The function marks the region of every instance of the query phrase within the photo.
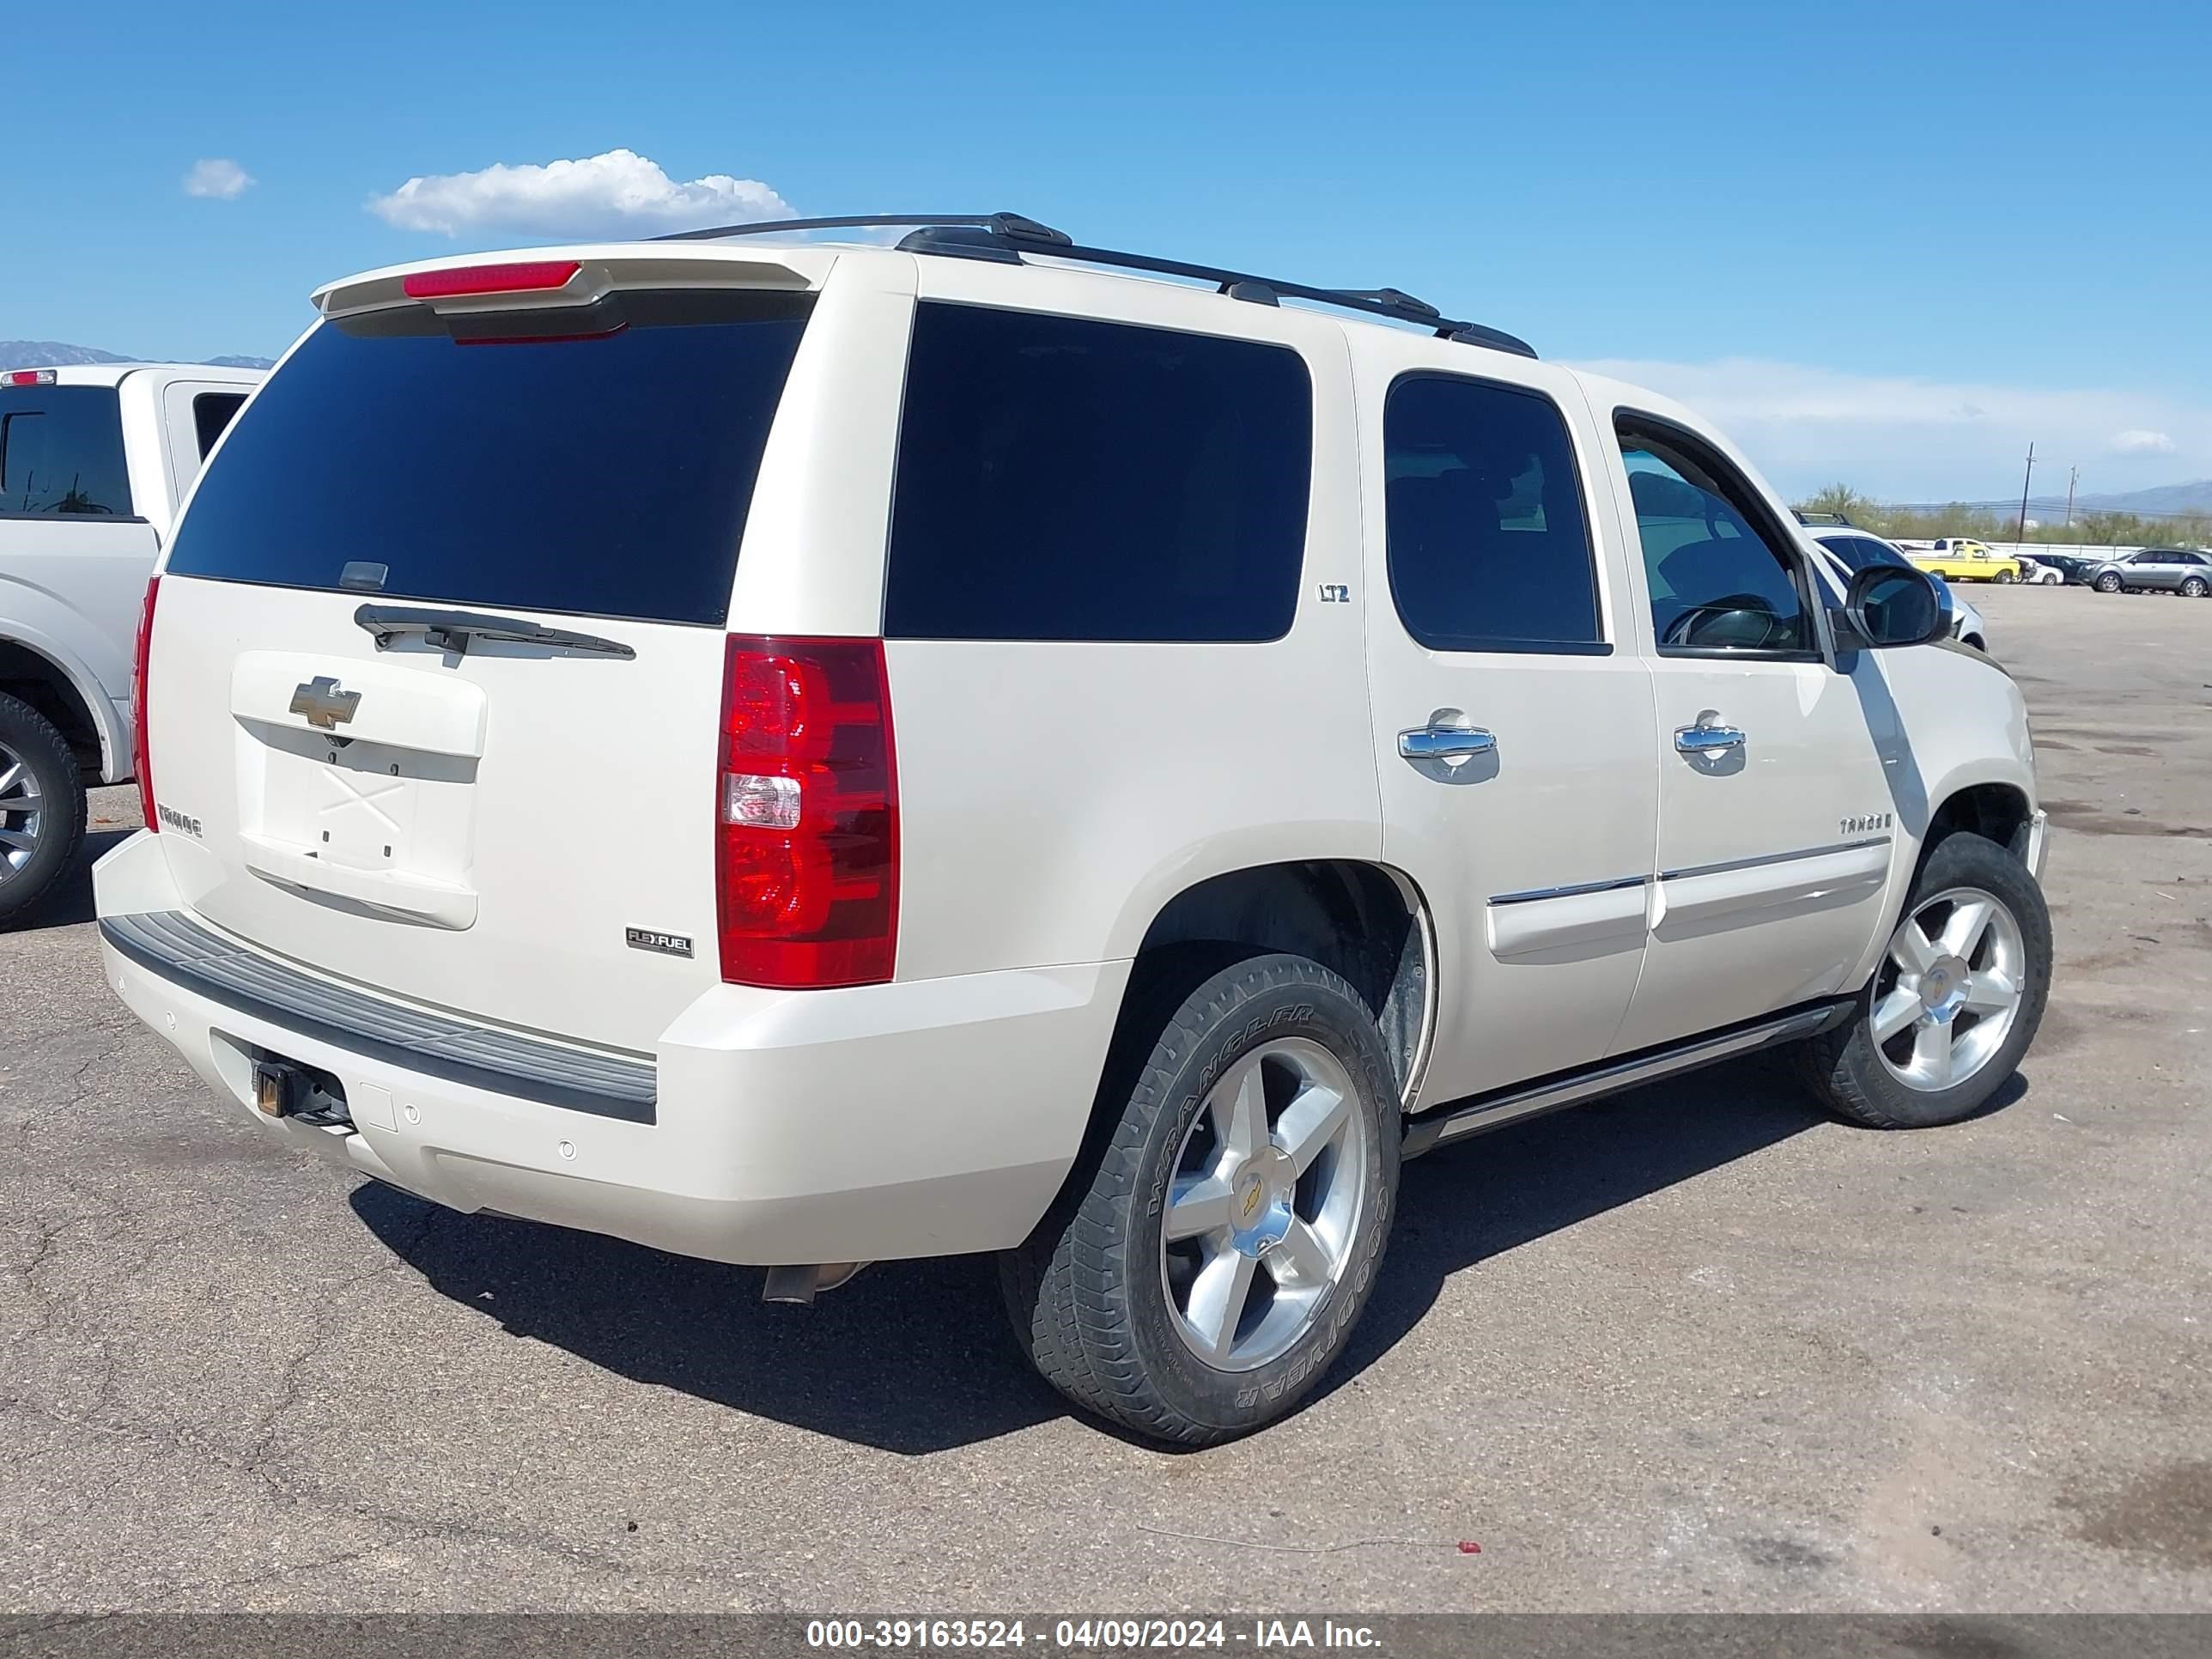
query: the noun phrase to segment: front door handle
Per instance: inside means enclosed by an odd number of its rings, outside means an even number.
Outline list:
[[[1695,724],[1676,729],[1674,739],[1677,751],[1692,756],[1712,754],[1743,748],[1747,736],[1741,729],[1723,722],[1716,711],[1703,711]]]
[[[1432,722],[1425,726],[1401,732],[1398,741],[1399,754],[1408,760],[1459,760],[1493,753],[1497,745],[1495,737],[1489,730]]]

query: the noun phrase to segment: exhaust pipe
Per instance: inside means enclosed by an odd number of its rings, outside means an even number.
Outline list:
[[[771,1266],[768,1270],[762,1296],[764,1302],[796,1305],[811,1305],[818,1293],[842,1287],[868,1263],[861,1262]]]

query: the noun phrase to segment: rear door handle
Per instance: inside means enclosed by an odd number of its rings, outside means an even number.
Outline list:
[[[1676,729],[1674,744],[1680,753],[1693,755],[1711,754],[1743,748],[1747,736],[1741,729],[1720,722],[1717,714],[1710,711],[1700,715],[1697,723]]]
[[[1433,724],[1401,732],[1398,740],[1399,754],[1408,760],[1464,759],[1494,752],[1497,745],[1494,734],[1482,728]]]

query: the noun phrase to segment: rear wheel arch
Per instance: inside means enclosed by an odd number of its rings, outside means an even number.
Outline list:
[[[61,733],[82,770],[95,776],[101,775],[107,758],[109,737],[71,674],[49,655],[17,640],[0,636],[0,693],[11,696],[33,708]]]
[[[1411,1098],[1424,1064],[1434,1018],[1435,941],[1425,902],[1411,879],[1386,866],[1354,860],[1320,859],[1250,866],[1208,877],[1180,891],[1155,915],[1139,945],[1133,986],[1175,953],[1280,952],[1308,957],[1334,971],[1352,986],[1375,1017],[1402,1102]]]

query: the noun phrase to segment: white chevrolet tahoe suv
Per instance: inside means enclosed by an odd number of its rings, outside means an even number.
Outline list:
[[[1145,1436],[1197,1443],[1248,1431],[1292,1407],[1337,1356],[1383,1267],[1401,1158],[1498,1124],[1754,1048],[1793,1042],[1813,1089],[1846,1118],[1888,1127],[1944,1123],[1984,1107],[2032,1041],[2051,972],[2036,787],[2021,694],[2001,668],[1952,642],[1934,584],[1888,566],[1825,588],[1786,509],[1720,434],[1662,398],[1560,367],[1393,290],[1338,292],[1081,246],[1027,219],[926,223],[896,246],[703,238],[569,247],[380,270],[320,290],[319,317],[239,417],[163,560],[144,664],[148,829],[96,868],[106,975],[123,1000],[275,1138],[427,1199],[767,1268],[769,1295],[803,1301],[871,1260],[997,1251],[1018,1339],[1043,1374],[1080,1404]]]
[[[206,453],[262,374],[210,365],[131,364],[0,369],[0,924],[22,915],[70,869],[85,830],[85,781],[119,782],[134,770],[130,677],[133,635],[157,551]]]

